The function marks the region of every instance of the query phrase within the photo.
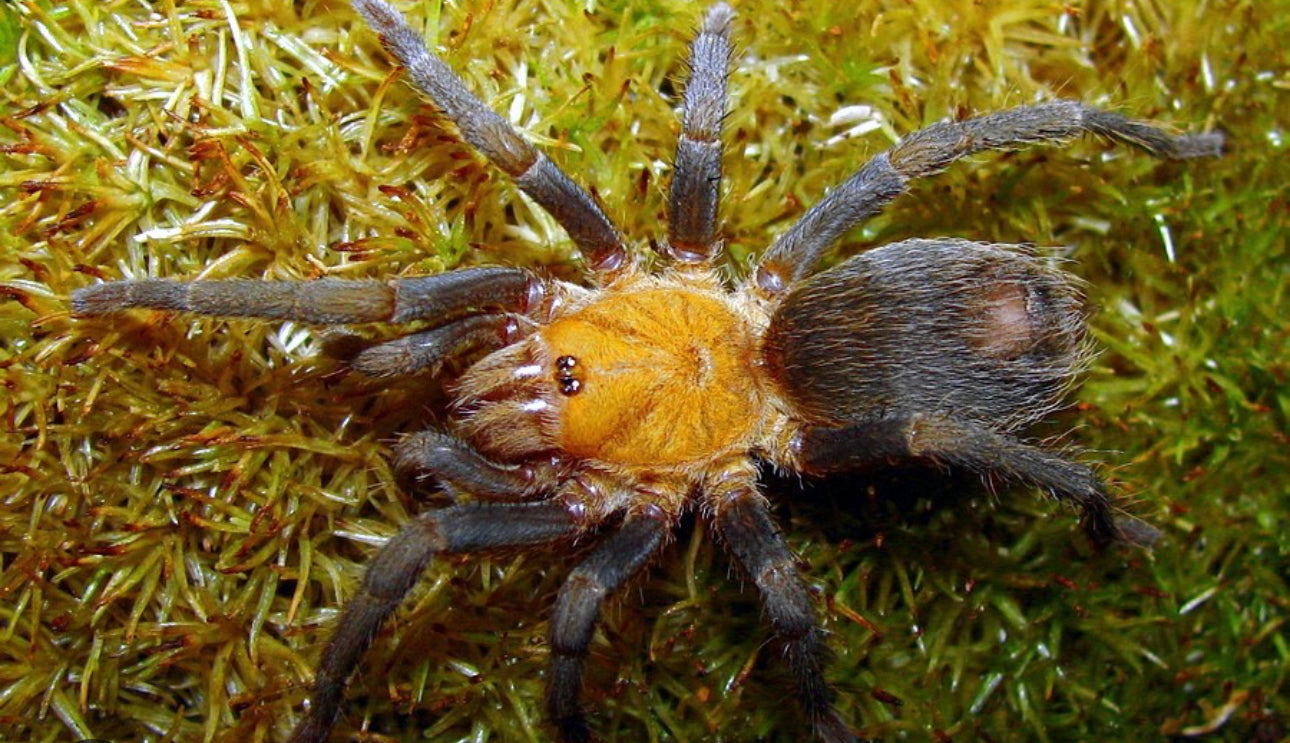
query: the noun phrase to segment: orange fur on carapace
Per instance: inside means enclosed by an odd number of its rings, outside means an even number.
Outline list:
[[[747,439],[761,419],[763,393],[756,382],[754,326],[732,306],[728,295],[653,282],[640,290],[604,294],[602,299],[559,319],[540,332],[551,360],[570,359],[568,375],[576,384],[576,391],[564,394],[558,433],[559,449],[576,456],[624,465],[676,465],[707,458]]]

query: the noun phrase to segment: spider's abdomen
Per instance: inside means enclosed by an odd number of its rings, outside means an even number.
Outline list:
[[[540,334],[561,399],[556,436],[561,450],[574,456],[628,465],[677,465],[709,457],[746,440],[760,419],[761,391],[755,381],[756,346],[751,326],[713,293],[664,284],[631,291],[615,292],[549,324]]]
[[[960,419],[985,423],[998,430],[1014,429],[1043,415],[1053,407],[1083,360],[1084,323],[1081,299],[1073,279],[1020,249],[958,240],[910,240],[869,251],[809,279],[793,289],[778,308],[765,337],[763,355],[770,375],[782,385],[781,393],[803,418],[826,424],[840,424],[911,411],[939,411]]]

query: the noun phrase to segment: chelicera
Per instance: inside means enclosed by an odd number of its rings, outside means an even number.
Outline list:
[[[426,329],[365,348],[348,361],[357,372],[376,377],[436,372],[450,359],[473,360],[452,386],[452,421],[444,428],[411,434],[395,447],[399,470],[437,481],[457,502],[421,514],[378,551],[322,654],[307,711],[291,736],[296,743],[326,740],[343,705],[344,687],[376,634],[435,555],[572,542],[595,543],[558,593],[550,622],[548,710],[562,741],[586,741],[592,732],[579,700],[583,665],[602,602],[664,546],[683,513],[698,512],[757,588],[816,737],[831,743],[856,739],[834,708],[824,674],[826,651],[812,602],[758,483],[759,465],[819,476],[897,458],[944,463],[1038,487],[1077,507],[1093,540],[1150,545],[1155,530],[1130,518],[1118,518],[1106,487],[1089,467],[1023,441],[1017,433],[1053,409],[1087,354],[1082,302],[1074,280],[1024,247],[944,239],[907,240],[865,252],[815,274],[823,255],[841,236],[904,192],[909,183],[976,152],[1066,142],[1089,132],[1171,159],[1219,154],[1219,134],[1179,136],[1065,99],[929,126],[872,159],[772,242],[746,277],[727,282],[712,265],[722,252],[718,213],[732,9],[723,3],[708,8],[691,47],[665,237],[657,247],[666,268],[651,273],[591,197],[476,97],[388,3],[354,0],[356,9],[467,142],[508,175],[567,230],[585,265],[588,285],[550,279],[513,267],[470,268],[422,278],[293,282],[136,280],[99,284],[75,292],[73,310],[84,317],[142,307],[331,325],[424,322]]]

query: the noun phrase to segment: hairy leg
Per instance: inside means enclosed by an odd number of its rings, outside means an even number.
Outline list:
[[[405,438],[396,446],[394,463],[397,470],[404,473],[429,475],[452,488],[479,498],[502,500],[519,500],[532,497],[554,488],[558,484],[553,468],[539,464],[503,465],[490,461],[460,439],[437,430],[427,430]]]
[[[429,97],[458,128],[464,140],[513,178],[519,187],[552,215],[569,234],[593,273],[611,276],[627,265],[629,258],[620,235],[597,204],[550,160],[530,144],[500,116],[490,109],[472,93],[450,67],[427,49],[423,39],[406,22],[399,12],[382,0],[353,0],[354,8],[380,36],[387,49],[407,68],[415,86]]]
[[[756,272],[756,284],[766,294],[784,291],[812,270],[823,253],[848,231],[881,210],[906,189],[910,180],[938,173],[959,159],[986,150],[1003,150],[1038,144],[1063,144],[1086,132],[1137,147],[1157,157],[1173,159],[1214,156],[1221,153],[1223,138],[1218,132],[1174,137],[1158,128],[1066,99],[1030,106],[1025,106],[961,121],[942,121],[909,135],[898,145],[872,159],[810,209],[766,251]]]
[[[439,327],[368,346],[353,356],[349,363],[351,367],[365,375],[378,378],[410,375],[427,370],[433,374],[447,361],[482,348],[491,350],[508,345],[516,340],[519,330],[515,319],[506,315],[488,314],[459,318]]]
[[[308,712],[291,734],[290,743],[322,743],[327,739],[341,707],[345,684],[379,630],[417,580],[433,555],[440,553],[458,553],[537,544],[572,536],[580,530],[580,524],[565,505],[553,501],[528,504],[498,504],[482,503],[454,506],[422,514],[393,537],[369,564],[360,590],[346,605],[317,668]]]
[[[144,279],[101,283],[75,291],[72,298],[73,313],[80,316],[106,315],[135,307],[189,312],[203,315],[288,320],[320,325],[378,322],[399,323],[425,319],[445,319],[484,309],[500,309],[521,314],[540,304],[546,290],[544,283],[515,268],[472,268],[432,276],[383,280],[322,279],[310,281],[266,281],[246,279],[184,281],[168,279]]]
[[[775,631],[784,644],[784,657],[797,684],[799,695],[818,739],[827,743],[848,743],[857,740],[832,707],[833,693],[824,678],[823,671],[829,656],[822,631],[817,624],[811,599],[794,563],[794,556],[775,525],[764,497],[751,484],[710,500],[714,513],[714,525],[732,556],[751,578],[761,593],[765,613]]]
[[[1119,541],[1149,547],[1159,538],[1159,531],[1133,518],[1114,518],[1111,500],[1101,479],[1088,467],[973,424],[927,414],[903,414],[862,422],[843,428],[809,428],[800,433],[792,443],[799,470],[809,474],[825,474],[844,471],[892,458],[921,458],[962,467],[981,474],[994,474],[1042,488],[1081,509],[1088,534],[1097,544]]]
[[[726,94],[730,49],[729,34],[734,15],[730,6],[720,2],[708,9],[698,34],[691,44],[689,61],[690,75],[685,87],[684,102],[681,113],[682,131],[678,140],[670,197],[670,212],[667,254],[675,260],[687,263],[709,263],[720,247],[717,241],[717,216],[722,175],[721,160],[722,153],[721,126],[726,113]]]
[[[547,702],[549,712],[562,740],[568,743],[584,743],[590,740],[590,730],[579,700],[583,666],[603,600],[637,570],[660,545],[667,533],[668,524],[660,519],[645,516],[631,518],[605,540],[572,572],[559,593],[550,624],[550,646],[551,650]]]

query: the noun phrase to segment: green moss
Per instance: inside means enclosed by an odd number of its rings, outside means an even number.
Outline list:
[[[317,337],[304,329],[137,312],[107,321],[70,320],[67,295],[95,279],[131,276],[392,276],[502,260],[574,272],[565,234],[460,143],[398,79],[374,40],[341,1],[136,3],[74,0],[0,5],[0,421],[0,740],[280,740],[299,710],[321,635],[376,544],[426,505],[398,489],[386,461],[389,440],[426,422],[431,404],[416,382],[380,388],[343,376],[316,355]],[[908,236],[944,235],[1065,245],[1097,308],[1093,329],[1103,348],[1073,408],[1047,430],[1094,452],[1138,510],[1168,534],[1156,553],[1091,553],[1068,514],[1024,490],[993,495],[911,472],[808,488],[771,482],[784,527],[822,601],[843,713],[866,735],[917,740],[1138,740],[1207,734],[1226,741],[1285,735],[1287,388],[1284,16],[1273,3],[1243,2],[783,2],[741,1],[724,221],[731,252],[740,263],[869,156],[930,121],[1063,94],[1190,130],[1225,129],[1231,152],[1219,162],[1161,163],[1098,143],[980,158],[924,183],[846,241],[845,253]],[[614,220],[641,243],[662,233],[667,170],[676,131],[673,91],[697,8],[680,0],[575,2],[403,2],[475,88],[599,194]],[[804,725],[767,650],[755,597],[731,580],[721,552],[694,527],[648,577],[610,606],[592,652],[587,695],[599,732],[618,740],[799,740]],[[546,610],[571,559],[537,554],[446,560],[432,569],[352,684],[344,726],[407,740],[547,740],[541,706]],[[839,109],[872,105],[879,127],[851,135]]]

